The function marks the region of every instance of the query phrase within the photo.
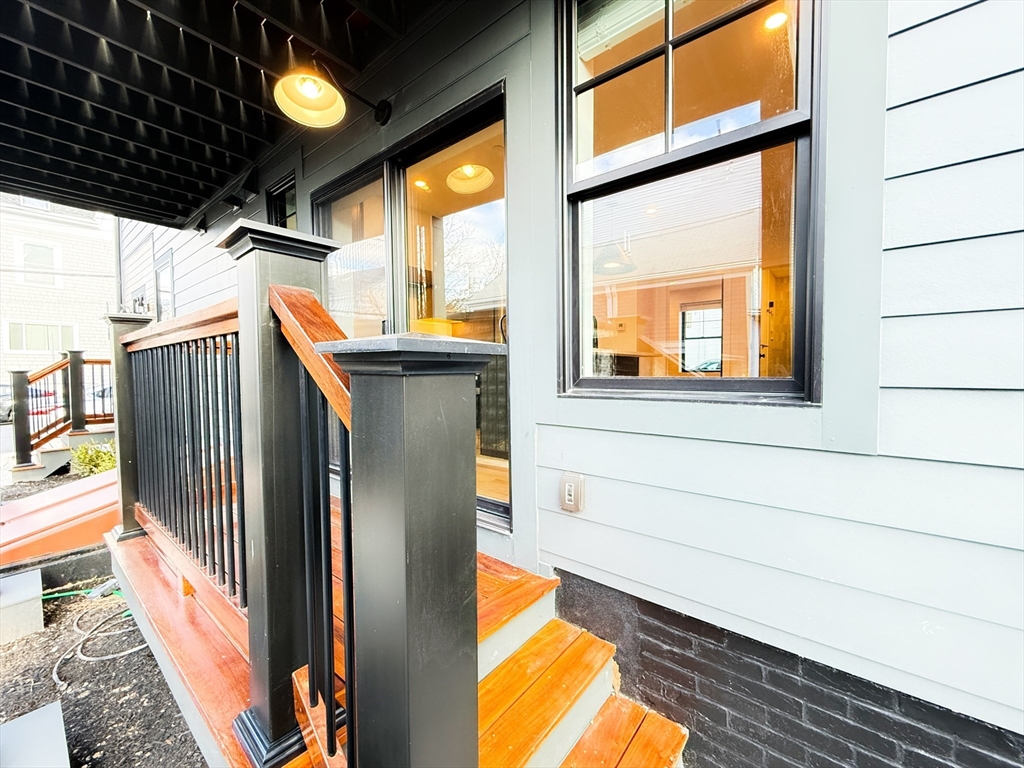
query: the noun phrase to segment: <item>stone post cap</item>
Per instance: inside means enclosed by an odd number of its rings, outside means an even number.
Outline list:
[[[112,325],[115,323],[133,323],[142,325],[151,323],[157,319],[154,316],[131,313],[110,313],[103,316],[103,318],[108,324]]]
[[[341,243],[329,239],[246,219],[240,219],[233,223],[222,235],[216,247],[228,249],[231,257],[236,260],[253,250],[261,250],[320,261],[324,260],[328,254],[341,247]]]
[[[417,333],[404,333],[317,343],[314,350],[320,354],[331,354],[344,371],[351,373],[368,373],[382,375],[415,375],[473,373],[479,372],[493,357],[507,355],[507,345],[473,340]]]

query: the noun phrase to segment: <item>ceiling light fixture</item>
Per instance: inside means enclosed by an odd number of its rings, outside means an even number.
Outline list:
[[[629,250],[617,244],[609,244],[595,252],[593,272],[598,275],[619,275],[633,272],[638,268],[630,257]]]
[[[787,14],[783,12],[778,12],[773,14],[767,18],[764,25],[766,29],[773,30],[780,27],[785,24],[788,18]]]
[[[422,179],[418,179],[413,182],[414,186],[423,191],[430,191],[430,187],[426,181]]]
[[[343,92],[372,109],[377,123],[384,126],[391,117],[391,104],[384,99],[376,105],[338,83],[329,69],[313,60],[308,66],[293,68],[277,81],[274,88],[274,99],[281,111],[291,120],[308,127],[321,128],[337,125],[345,116],[347,108]]]
[[[472,194],[482,191],[490,186],[494,181],[493,171],[484,166],[476,164],[464,164],[451,171],[446,180],[447,186],[453,191],[459,194]]]

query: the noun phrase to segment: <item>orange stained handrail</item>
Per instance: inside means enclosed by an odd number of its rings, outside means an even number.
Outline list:
[[[119,341],[130,352],[215,336],[238,332],[237,299],[233,298],[170,320],[152,324],[144,328],[122,336]]]
[[[31,384],[36,382],[49,375],[69,367],[71,361],[67,358],[63,358],[45,367],[28,375],[28,383]]]
[[[279,320],[283,334],[333,409],[347,428],[351,429],[351,403],[349,391],[349,376],[344,373],[330,355],[316,353],[313,346],[317,343],[348,338],[311,291],[290,286],[269,285],[270,307]]]

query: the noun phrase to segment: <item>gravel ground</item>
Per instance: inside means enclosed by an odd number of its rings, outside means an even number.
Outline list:
[[[83,479],[80,475],[67,472],[63,474],[55,474],[38,481],[24,482],[0,487],[0,503],[7,503],[58,487],[72,481]]]
[[[44,630],[0,647],[0,723],[10,720],[60,698],[62,705],[72,768],[119,768],[123,766],[187,768],[207,766],[135,622],[121,616],[128,608],[122,597],[113,594],[94,601],[81,596],[44,600]],[[105,579],[55,589],[60,592],[91,588]],[[129,652],[106,660],[83,660],[74,650],[85,637],[78,651],[89,658]]]

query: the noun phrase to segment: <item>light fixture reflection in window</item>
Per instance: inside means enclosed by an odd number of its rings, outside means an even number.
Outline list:
[[[773,30],[778,28],[785,24],[788,18],[787,14],[783,12],[778,12],[773,14],[767,18],[764,25],[766,29]]]
[[[464,164],[454,169],[448,176],[446,182],[449,188],[459,194],[473,194],[488,188],[494,181],[494,176],[491,170],[484,166],[476,164]]]

